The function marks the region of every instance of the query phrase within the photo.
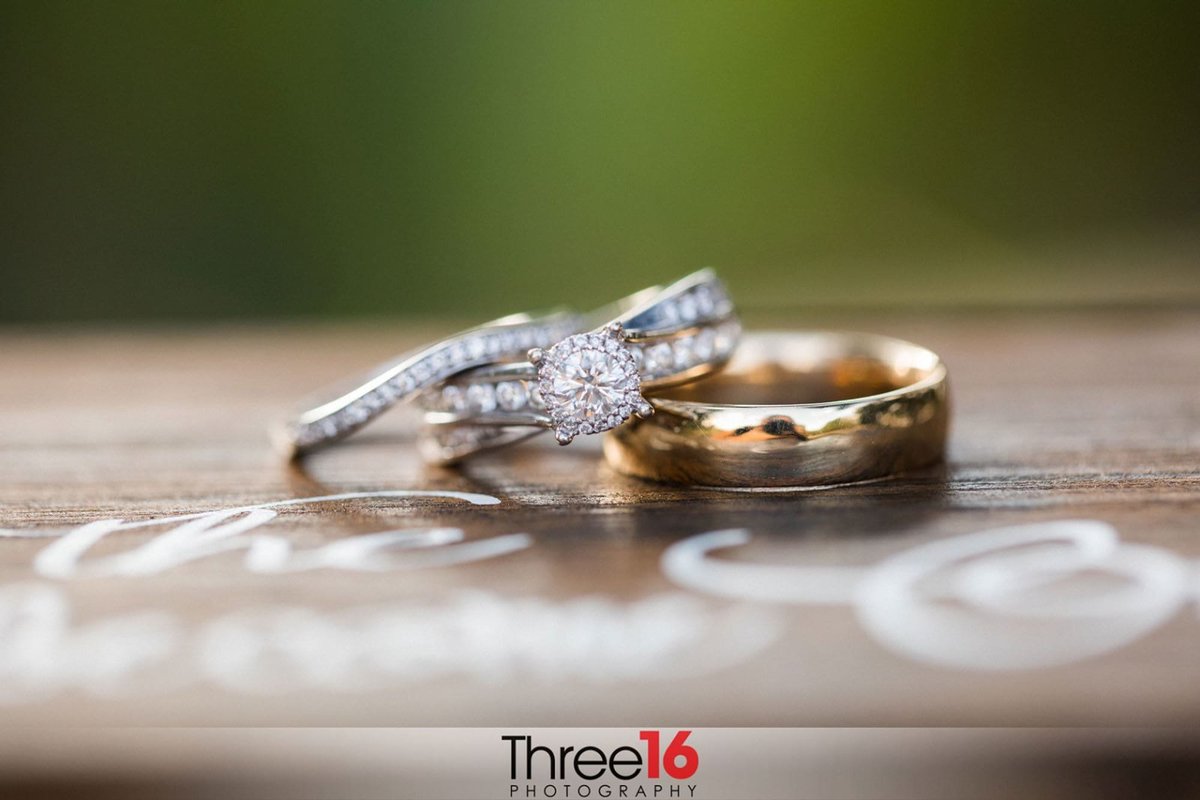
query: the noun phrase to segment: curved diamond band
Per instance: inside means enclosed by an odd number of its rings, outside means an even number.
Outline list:
[[[305,410],[286,422],[273,432],[277,445],[290,457],[294,458],[346,437],[398,403],[411,399],[430,387],[465,370],[499,360],[517,358],[531,347],[545,346],[584,328],[587,323],[581,315],[564,311],[554,311],[541,316],[526,314],[511,315],[449,337],[409,352],[390,362],[378,366],[346,389],[332,389],[305,406]]]
[[[689,382],[719,369],[734,352],[741,330],[726,290],[712,270],[702,270],[666,287],[652,287],[597,313],[616,318],[585,333],[574,334],[545,349],[531,348],[525,361],[501,361],[460,373],[423,393],[418,401],[426,411],[420,447],[426,460],[444,465],[460,461],[480,452],[552,429],[560,444],[567,444],[577,436],[606,432],[633,417],[654,412],[641,391]]]

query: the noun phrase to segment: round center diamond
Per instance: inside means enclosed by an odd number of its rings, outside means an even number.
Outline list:
[[[640,379],[635,359],[618,333],[573,335],[545,352],[538,367],[539,389],[560,441],[568,441],[577,434],[598,433],[615,427],[641,408],[644,402],[640,393]]]

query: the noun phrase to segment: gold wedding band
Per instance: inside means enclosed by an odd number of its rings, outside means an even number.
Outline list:
[[[604,451],[608,463],[621,473],[647,479],[700,486],[774,489],[843,484],[886,477],[938,463],[943,458],[949,413],[946,367],[934,352],[906,341],[870,334],[827,332],[746,333],[736,354],[724,371],[703,381],[655,393],[648,398],[656,413],[612,430],[605,438]]]

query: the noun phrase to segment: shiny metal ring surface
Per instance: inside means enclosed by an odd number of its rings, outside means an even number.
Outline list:
[[[738,351],[724,370],[701,383],[650,393],[647,398],[656,413],[608,432],[603,446],[607,462],[620,473],[652,480],[699,486],[750,489],[781,489],[835,485],[886,477],[935,464],[943,458],[949,420],[947,369],[936,354],[920,345],[872,334],[813,331],[744,334]]]

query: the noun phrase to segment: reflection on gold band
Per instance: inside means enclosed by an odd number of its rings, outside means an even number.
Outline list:
[[[603,446],[607,462],[621,473],[654,480],[715,487],[778,488],[830,485],[885,477],[936,463],[943,458],[949,413],[946,368],[935,353],[902,340],[868,334],[825,332],[746,333],[733,360],[723,372],[704,381],[649,396],[656,413],[647,419],[633,421],[608,433]]]

